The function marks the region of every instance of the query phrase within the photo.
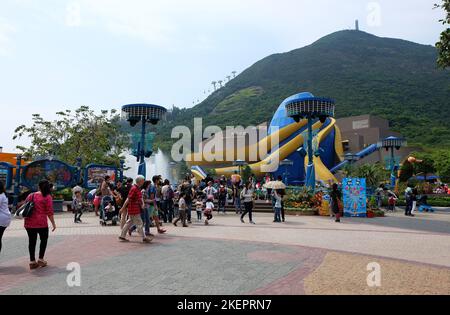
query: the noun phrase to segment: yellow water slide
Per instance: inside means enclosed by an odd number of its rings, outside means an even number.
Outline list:
[[[279,164],[277,162],[281,161],[287,158],[296,151],[302,146],[304,142],[304,138],[302,134],[300,134],[276,150],[267,157],[261,161],[257,163],[251,164],[249,166],[254,174],[257,176],[262,176],[268,173],[275,172],[278,168]],[[218,176],[223,176],[221,175],[229,176],[235,173],[239,169],[236,167],[229,167],[225,168],[219,168],[215,170]],[[323,127],[323,123],[318,122],[313,125],[313,130],[318,130]],[[304,126],[306,123],[302,121]]]
[[[300,134],[273,152],[271,143],[275,141],[277,135],[280,137],[280,141],[284,140],[297,131],[306,126],[307,122],[304,120],[299,123],[292,124],[278,131],[279,132],[262,140],[267,142],[262,144],[267,146],[272,153],[262,160],[256,163],[248,164],[252,171],[257,176],[261,176],[276,171],[278,167],[277,161],[281,161],[287,158],[296,151],[303,145],[305,140],[303,134]],[[320,130],[314,140],[316,147],[335,129],[335,151],[341,160],[344,155],[340,130],[336,123],[336,119],[330,118],[330,123],[322,131],[323,124],[318,122],[313,125],[313,131]],[[316,173],[316,180],[326,182],[337,182],[336,178],[324,164],[320,157],[315,157],[314,161]],[[215,169],[217,175],[222,176],[222,175],[229,176],[238,171],[238,167],[228,167]],[[203,179],[206,177],[200,171],[193,169],[192,172],[197,179]],[[258,149],[261,144],[261,143],[243,149],[246,153]],[[211,166],[211,162],[205,162],[201,163],[195,162],[190,162],[190,164]],[[305,169],[308,164],[308,156],[305,159]],[[191,156],[191,157],[200,158],[201,154]]]
[[[322,140],[326,138],[333,129],[335,129],[335,146],[336,152],[340,158],[344,156],[340,131],[336,124],[336,120],[331,117],[331,122],[327,127],[320,131],[315,140],[318,146],[322,141]],[[314,161],[316,176],[316,181],[322,181],[326,183],[330,182],[334,183],[338,182],[335,176],[331,172],[324,164],[320,157],[315,157]],[[307,155],[305,158],[305,168],[309,163],[309,159]]]
[[[277,131],[261,140],[257,143],[249,146],[239,147],[235,149],[231,149],[213,152],[205,152],[195,153],[187,155],[186,160],[189,167],[195,166],[206,167],[210,168],[211,167],[223,165],[223,161],[232,160],[234,161],[243,157],[246,162],[258,162],[256,161],[250,161],[249,158],[254,152],[260,152],[265,156],[277,143],[286,139],[299,130],[305,127],[308,121],[302,121],[300,122],[291,124]],[[263,150],[266,152],[261,152]]]

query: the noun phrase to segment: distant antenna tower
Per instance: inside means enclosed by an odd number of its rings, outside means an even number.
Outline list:
[[[357,31],[361,30],[359,28],[359,20],[356,20],[355,23],[355,30]]]

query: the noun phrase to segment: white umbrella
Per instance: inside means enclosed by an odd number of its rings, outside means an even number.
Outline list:
[[[265,184],[264,187],[268,189],[281,190],[285,190],[287,187],[283,182],[279,181],[272,181]]]

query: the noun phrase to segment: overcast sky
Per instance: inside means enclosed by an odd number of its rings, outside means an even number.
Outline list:
[[[420,43],[433,45],[438,39],[443,26],[437,22],[443,15],[442,11],[432,9],[436,0],[385,0],[375,1],[351,0],[147,0],[0,0],[0,146],[11,152],[17,144],[11,140],[15,126],[30,122],[31,113],[40,113],[51,119],[56,111],[87,105],[97,109],[119,108],[124,104],[139,102],[155,103],[168,107],[175,105],[180,107],[193,106],[193,101],[202,100],[211,87],[210,82],[224,78],[235,70],[240,72],[268,54],[283,52],[302,47],[334,31],[353,28],[355,19],[359,19],[362,30],[381,36],[405,39]]]

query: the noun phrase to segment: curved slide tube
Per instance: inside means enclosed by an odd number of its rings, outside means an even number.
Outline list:
[[[362,159],[376,152],[380,149],[378,145],[376,144],[372,144],[358,153],[355,154],[355,155],[358,159]],[[330,170],[333,174],[337,173],[339,170],[346,166],[349,162],[350,161],[345,160]]]
[[[326,183],[332,182],[333,183],[337,182],[336,177],[332,173],[324,164],[320,156],[314,158],[315,171],[316,175],[316,181],[322,181]],[[315,140],[318,146],[322,141],[322,140],[328,136],[330,132],[334,129],[336,125],[336,120],[332,118],[330,124],[322,130],[320,131]],[[304,162],[305,168],[309,163],[309,159],[307,155],[305,158],[305,164]]]
[[[304,142],[304,138],[302,134],[300,134],[282,146],[277,150],[272,153],[267,157],[263,160],[257,163],[251,164],[249,166],[254,174],[257,176],[262,176],[268,173],[276,171],[279,166],[271,162],[275,160],[282,161],[288,157],[302,146]],[[238,171],[238,167],[234,167],[219,168],[215,170],[218,176],[222,175],[229,176],[233,174]],[[323,127],[323,123],[318,122],[313,125],[313,130],[318,130]],[[198,172],[193,172],[197,179],[204,179],[204,176],[198,176]],[[305,126],[306,122],[301,125]]]
[[[277,140],[281,142],[288,138],[293,134],[305,127],[307,123],[306,121],[300,121],[302,122],[292,124],[286,127],[281,129],[259,141],[258,143],[235,150],[231,149],[223,151],[218,151],[212,154],[210,153],[194,153],[187,156],[186,159],[188,165],[192,167],[197,166],[203,167],[207,166],[210,167],[223,165],[229,156],[232,156],[234,161],[243,156],[248,157],[250,156],[250,152],[259,152],[263,148],[268,151],[261,153],[265,155],[277,144]],[[223,161],[216,161],[217,156]],[[257,162],[256,160],[251,162]]]
[[[320,157],[315,157],[314,161],[316,176],[316,180],[326,183],[337,182],[337,178],[333,175],[349,161],[343,161],[344,152],[342,145],[342,139],[339,127],[336,124],[336,119],[330,118],[329,122],[326,126],[320,122],[316,122],[313,126],[313,130],[318,132],[314,139],[313,143],[315,149],[319,148],[322,142],[334,131],[334,149],[341,162],[337,166],[330,170],[325,164]],[[271,153],[264,159],[256,163],[250,163],[249,166],[252,172],[257,176],[262,176],[267,173],[271,173],[277,170],[279,165],[271,162],[276,161],[282,161],[290,156],[303,146],[305,141],[304,132],[302,132],[276,150]],[[281,141],[293,135],[286,132],[293,132],[293,133],[303,129],[304,130],[307,124],[306,119],[297,124],[293,124],[278,131]],[[234,166],[215,169],[217,175],[221,175],[230,176],[240,169]],[[192,171],[197,179],[205,179],[206,173],[198,163],[192,167]],[[377,145],[369,147],[357,154],[361,158],[373,153],[377,150]],[[257,149],[261,142],[260,143],[244,149],[243,150]],[[261,141],[267,141],[271,144],[272,140],[270,136]],[[308,163],[308,157],[305,157],[304,164],[306,170]],[[204,162],[200,165],[212,165],[212,163]]]

